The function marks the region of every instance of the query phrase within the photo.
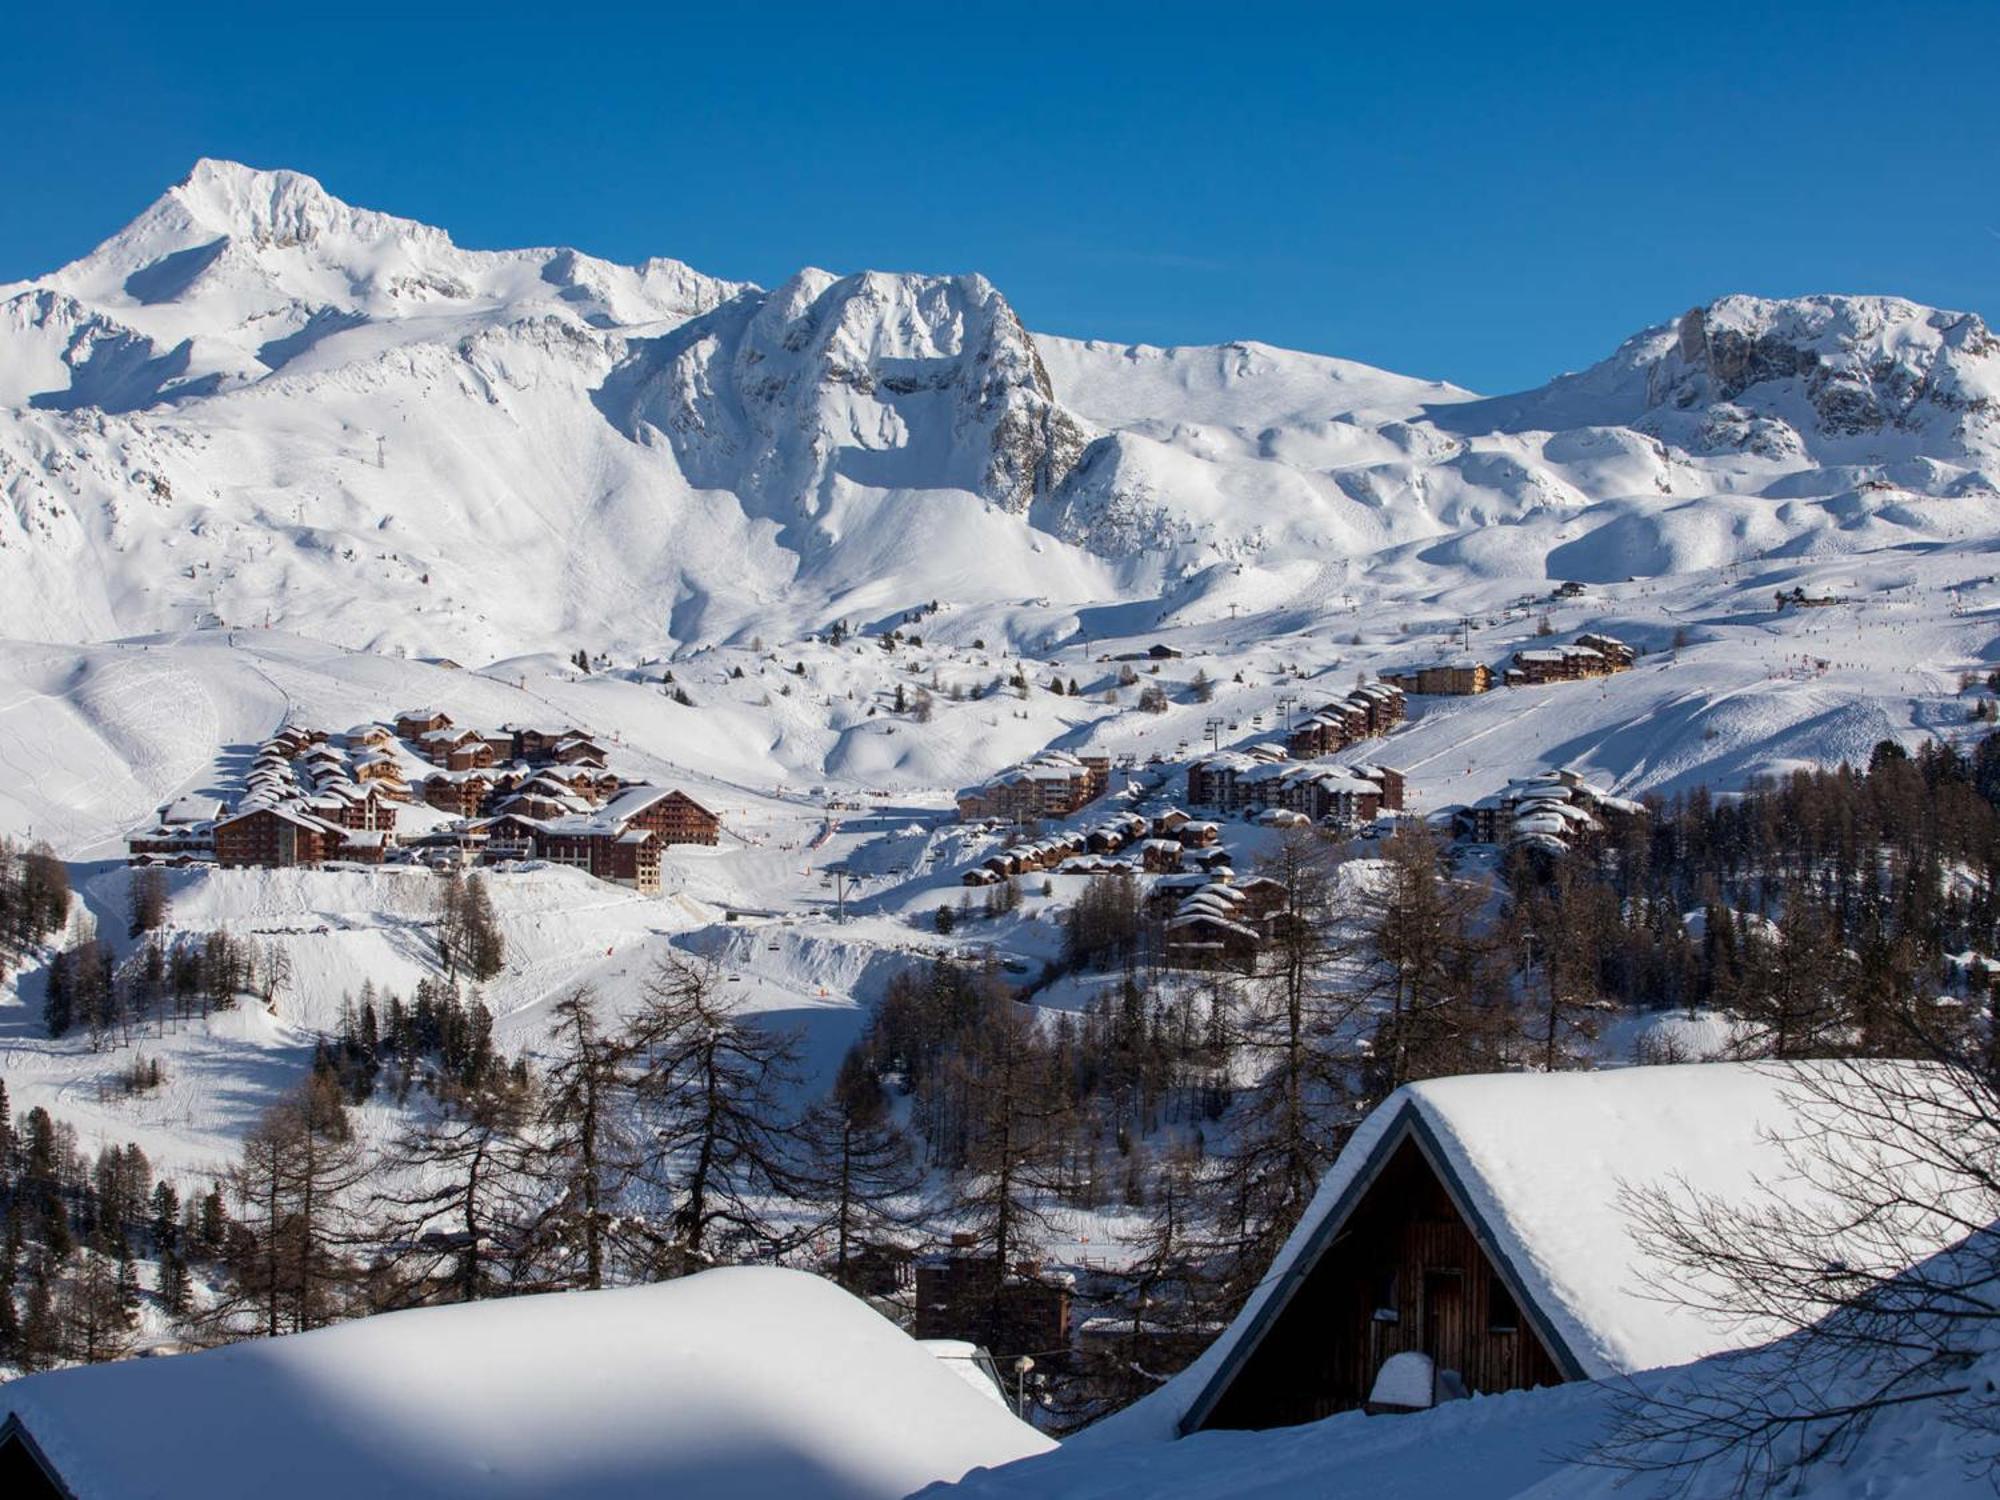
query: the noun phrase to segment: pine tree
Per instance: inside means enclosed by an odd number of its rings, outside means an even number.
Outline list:
[[[460,916],[464,966],[474,980],[482,983],[495,977],[504,969],[506,961],[506,944],[491,899],[487,881],[483,875],[475,874],[465,882]]]
[[[438,962],[448,978],[455,976],[466,949],[466,884],[460,873],[453,869],[445,872],[437,888],[435,904],[436,918],[436,942]]]
[[[1495,1062],[1495,977],[1475,925],[1476,896],[1445,875],[1440,842],[1427,832],[1404,827],[1382,846],[1388,876],[1371,898],[1365,918],[1366,977],[1362,992],[1379,1013],[1367,1071],[1375,1098],[1420,1078],[1486,1070]]]
[[[70,1029],[74,1020],[73,958],[67,949],[54,954],[45,971],[44,980],[43,1021],[50,1038],[62,1038]]]
[[[1355,1115],[1348,1081],[1354,1060],[1351,1026],[1364,997],[1337,977],[1350,950],[1337,934],[1330,909],[1329,848],[1315,833],[1294,829],[1261,865],[1259,874],[1276,882],[1279,894],[1256,979],[1237,1009],[1232,1047],[1259,1075],[1242,1109],[1226,1173],[1227,1205],[1220,1218],[1229,1225],[1239,1271],[1257,1275],[1298,1220]]]

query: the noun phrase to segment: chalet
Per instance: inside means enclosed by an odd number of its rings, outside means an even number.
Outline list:
[[[213,829],[216,862],[224,868],[314,866],[333,856],[342,839],[342,829],[297,808],[269,805],[250,808],[218,821]]]
[[[417,741],[434,732],[450,728],[453,722],[448,715],[434,708],[417,708],[401,711],[395,716],[394,725],[396,735],[404,740]]]
[[[1515,653],[1512,667],[1504,676],[1509,685],[1534,685],[1590,679],[1628,670],[1636,657],[1632,648],[1613,637],[1598,635],[1580,637],[1576,644],[1525,650]]]
[[[536,857],[582,869],[594,877],[650,894],[660,890],[660,839],[651,829],[637,826],[619,829],[595,819],[558,820],[541,826],[534,837]]]
[[[1635,663],[1636,655],[1634,648],[1616,637],[1593,633],[1586,633],[1578,636],[1576,644],[1580,647],[1596,651],[1605,661],[1612,672],[1627,670]]]
[[[189,795],[162,805],[156,810],[159,826],[168,827],[210,824],[227,813],[227,807],[221,799],[206,795]]]
[[[453,771],[491,768],[496,764],[497,756],[491,744],[474,735],[444,747],[438,763]]]
[[[626,786],[597,812],[596,817],[622,832],[631,827],[644,828],[656,835],[660,844],[717,844],[721,825],[718,816],[679,790],[640,784]]]
[[[395,829],[398,813],[397,803],[377,793],[374,783],[359,788],[350,782],[331,790],[326,796],[316,796],[307,806],[310,814],[348,831],[390,833]]]
[[[456,769],[468,768],[463,764],[452,768],[450,763],[454,753],[464,756],[479,755],[483,757],[482,765],[493,764],[493,749],[475,729],[447,726],[419,735],[415,741],[418,752],[435,765]]]
[[[1223,751],[1195,761],[1188,769],[1187,800],[1196,806],[1216,806],[1230,811],[1244,804],[1245,798],[1242,789],[1261,766],[1288,762],[1285,747],[1270,743],[1252,745],[1245,750]]]
[[[1819,1190],[1788,1161],[1785,1144],[1829,1106],[1800,1097],[1800,1072],[1844,1066],[1715,1063],[1548,1074],[1526,1073],[1431,1080],[1397,1091],[1356,1130],[1259,1289],[1212,1349],[1150,1398],[1181,1431],[1292,1426],[1365,1405],[1387,1360],[1415,1356],[1438,1392],[1491,1393],[1583,1379],[1611,1379],[1761,1342],[1781,1330],[1752,1318],[1726,1323],[1648,1288],[1668,1270],[1624,1206],[1623,1188],[1673,1185],[1727,1198],[1774,1194],[1778,1204],[1815,1198]],[[1962,1235],[1942,1203],[1908,1237],[1914,1251],[1942,1249]],[[1884,1161],[1923,1161],[1892,1151]],[[1935,1185],[1915,1190],[1934,1202]]]
[[[1474,695],[1488,692],[1493,687],[1493,672],[1484,662],[1462,660],[1435,663],[1381,672],[1380,678],[1382,682],[1396,687],[1406,694],[1439,695]]]
[[[957,1253],[934,1255],[919,1261],[915,1269],[915,1337],[919,1339],[966,1339],[1001,1354],[1065,1349],[1071,1340],[1071,1298],[1065,1279],[1043,1275],[1038,1266],[1028,1262],[1005,1268],[993,1257]]]
[[[352,831],[343,829],[331,857],[344,862],[380,865],[384,861],[390,835],[381,831]]]
[[[492,778],[483,771],[446,771],[440,770],[426,777],[422,784],[425,802],[432,807],[464,817],[476,817],[482,809],[492,786]]]
[[[1169,963],[1184,967],[1229,969],[1247,973],[1252,971],[1263,939],[1255,928],[1214,911],[1185,909],[1165,924],[1165,949]]]
[[[557,764],[601,768],[607,764],[607,753],[603,748],[588,738],[578,736],[561,739],[555,746],[551,757]]]
[[[397,735],[386,725],[369,723],[351,726],[341,737],[350,751],[385,750],[393,748]]]
[[[566,816],[587,815],[595,806],[587,800],[569,793],[553,796],[537,789],[519,791],[503,798],[496,797],[493,810],[496,816],[512,815],[533,820],[547,820]]]
[[[156,823],[125,836],[129,860],[138,864],[164,860],[180,863],[214,858],[214,823],[227,812],[217,799],[191,797],[161,806]]]
[[[997,818],[1016,823],[1069,816],[1103,794],[1109,783],[1110,757],[1053,751],[1006,772],[977,787],[962,790],[957,797],[958,815],[963,822]]]
[[[379,795],[401,801],[409,799],[410,791],[404,780],[400,762],[393,755],[371,751],[356,758],[351,768],[355,781],[373,785]]]
[[[1553,855],[1561,855],[1579,838],[1600,831],[1605,825],[1646,815],[1644,805],[1589,784],[1577,771],[1563,769],[1511,779],[1502,790],[1454,812],[1454,834],[1470,843],[1519,844]]]

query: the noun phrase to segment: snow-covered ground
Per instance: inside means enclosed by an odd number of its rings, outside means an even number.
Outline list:
[[[1073,821],[1179,800],[1192,753],[1266,739],[1375,672],[1611,632],[1642,650],[1635,670],[1598,681],[1412,701],[1407,725],[1350,756],[1403,768],[1418,814],[1473,800],[1530,771],[1569,766],[1622,795],[1668,794],[1976,731],[1962,678],[2000,668],[2000,346],[1977,319],[1885,298],[1723,299],[1636,335],[1597,367],[1503,398],[1261,345],[1156,350],[1033,336],[983,278],[802,273],[774,291],[718,282],[672,260],[617,267],[568,250],[463,251],[440,230],[349,207],[306,178],[207,162],[94,254],[0,298],[0,833],[55,846],[102,933],[125,946],[122,837],[181,794],[233,795],[252,748],[288,719],[336,730],[428,702],[463,724],[577,726],[599,737],[621,775],[682,787],[723,818],[721,844],[666,852],[661,894],[643,896],[552,866],[492,876],[508,967],[482,990],[504,1048],[536,1046],[555,997],[584,982],[620,1007],[669,946],[714,957],[743,1009],[801,1034],[804,1093],[820,1089],[894,972],[936,954],[995,958],[1024,980],[1056,953],[1078,876],[1031,877],[1019,911],[936,930],[966,871],[1004,840],[953,822],[952,791],[1051,748],[1114,757],[1114,792]],[[37,959],[0,989],[0,1071],[17,1111],[45,1104],[94,1144],[137,1139],[163,1174],[208,1178],[365,982],[404,993],[430,973],[433,876],[389,869],[174,873],[171,924],[282,947],[291,977],[275,1003],[117,1040],[43,1035]],[[1719,1047],[1729,1021],[1708,1016],[1616,1026],[1606,1056]],[[1059,1258],[1099,1255],[1122,1231],[1114,1213],[1074,1216]],[[139,1051],[165,1064],[163,1088],[129,1097],[106,1085]],[[1093,981],[1066,978],[1038,995],[1047,1010],[1083,1008]],[[1246,868],[1273,836],[1232,821],[1223,836]],[[1496,1402],[1424,1419],[1477,1432]],[[1310,1455],[1318,1430],[1272,1441]],[[838,906],[830,866],[857,877]]]

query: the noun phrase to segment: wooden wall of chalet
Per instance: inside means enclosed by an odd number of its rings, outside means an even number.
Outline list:
[[[1300,1424],[1362,1405],[1385,1358],[1408,1349],[1430,1353],[1440,1369],[1458,1370],[1470,1389],[1486,1393],[1562,1383],[1561,1370],[1496,1277],[1491,1263],[1414,1143],[1405,1141],[1202,1425],[1206,1428],[1264,1428]],[[1383,1308],[1394,1308],[1393,1321],[1376,1317]]]

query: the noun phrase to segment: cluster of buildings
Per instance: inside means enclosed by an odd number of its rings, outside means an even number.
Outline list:
[[[1226,812],[1282,810],[1314,822],[1346,827],[1370,822],[1383,811],[1401,811],[1405,803],[1405,776],[1395,768],[1369,763],[1343,765],[1323,760],[1295,760],[1281,747],[1266,743],[1241,751],[1221,751],[1193,763],[1188,772],[1188,801],[1196,806],[1214,806]]]
[[[411,709],[396,716],[393,725],[361,724],[337,736],[320,729],[288,724],[256,751],[233,810],[216,798],[182,798],[159,809],[156,823],[126,840],[132,861],[212,862],[224,868],[314,866],[330,861],[381,863],[392,846],[449,853],[453,860],[539,859],[581,868],[597,878],[649,892],[660,888],[660,849],[672,843],[716,844],[721,826],[717,815],[677,789],[628,782],[607,768],[604,748],[585,734],[511,726],[489,732],[460,727],[435,709]],[[423,831],[398,833],[398,812],[420,795],[423,803],[450,817]],[[426,762],[437,768],[413,783],[404,771]]]
[[[1052,751],[1001,773],[982,784],[959,792],[956,801],[961,821],[996,819],[1017,823],[1068,817],[1104,793],[1109,783],[1110,757],[1099,755],[1077,755],[1060,751]]]
[[[410,800],[410,790],[394,760],[351,730],[338,745],[327,731],[287,724],[256,750],[244,779],[244,791],[232,810],[218,797],[187,797],[161,806],[154,824],[127,837],[129,856],[135,861],[213,862],[224,867],[315,865],[331,860],[380,864],[395,834],[399,809]]]
[[[1171,808],[1152,817],[1130,811],[1120,813],[1091,828],[1070,830],[1007,847],[964,873],[963,883],[973,887],[994,885],[1023,874],[1045,871],[1068,874],[1170,874],[1181,871],[1189,862],[1205,865],[1228,857],[1217,845],[1220,830],[1214,822],[1196,820],[1184,811]]]
[[[1644,816],[1644,805],[1592,786],[1573,770],[1558,770],[1510,780],[1501,791],[1452,812],[1454,834],[1468,842],[1525,846],[1553,854],[1565,853],[1577,837],[1596,832],[1617,820]]]
[[[1385,735],[1404,721],[1406,708],[1404,689],[1385,680],[1362,684],[1340,700],[1313,711],[1297,723],[1288,734],[1287,750],[1295,760],[1334,754],[1365,739]]]
[[[1620,639],[1599,633],[1584,633],[1572,644],[1530,648],[1515,652],[1511,663],[1497,675],[1489,665],[1471,660],[1455,660],[1381,672],[1379,681],[1413,694],[1468,695],[1483,693],[1497,685],[1529,686],[1606,676],[1630,669],[1636,658],[1635,649]]]

